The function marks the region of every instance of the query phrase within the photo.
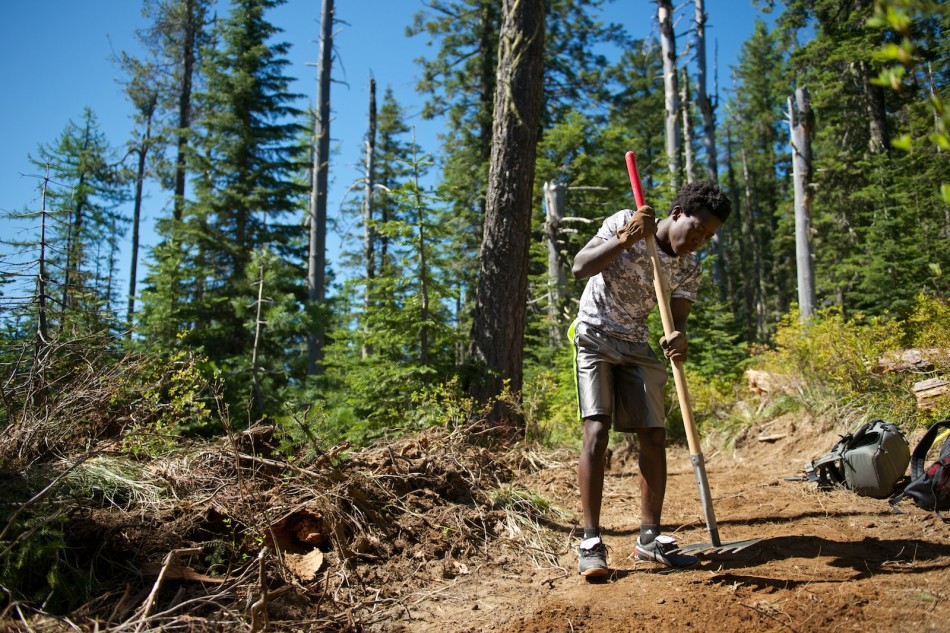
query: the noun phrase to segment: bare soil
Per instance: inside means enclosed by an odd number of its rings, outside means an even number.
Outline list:
[[[705,633],[752,631],[950,631],[950,524],[906,501],[900,505],[901,513],[892,513],[887,501],[859,496],[847,491],[818,491],[813,484],[784,479],[801,471],[805,462],[825,452],[838,436],[808,424],[797,427],[791,416],[768,426],[749,428],[732,451],[711,450],[705,457],[722,542],[759,538],[759,542],[737,553],[704,555],[699,566],[686,570],[669,571],[631,557],[638,532],[638,491],[635,455],[618,448],[606,480],[603,521],[611,571],[605,582],[590,583],[577,574],[576,561],[580,509],[575,486],[576,455],[558,453],[541,469],[519,474],[514,482],[560,506],[565,513],[545,525],[557,556],[546,565],[538,552],[497,547],[498,555],[420,593],[398,620],[378,628],[386,631],[457,632],[507,631],[554,632],[701,631]],[[709,541],[687,448],[673,445],[667,454],[670,474],[663,523],[682,545]]]

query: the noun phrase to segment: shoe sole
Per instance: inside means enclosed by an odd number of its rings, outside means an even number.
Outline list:
[[[650,552],[643,552],[638,547],[635,551],[637,560],[641,560],[646,563],[655,563],[671,569],[683,569],[694,566],[699,563],[699,558],[690,554],[679,554],[674,551],[666,554],[668,563],[658,559]]]
[[[593,567],[579,573],[586,578],[591,578],[600,577],[608,575],[609,571],[608,567]]]
[[[641,555],[638,551],[636,554],[636,559],[640,561],[653,563],[671,569],[685,569],[694,566],[699,563],[699,558],[687,555],[679,555],[688,558],[690,561],[682,564],[674,564],[672,559],[669,564],[649,555]]]

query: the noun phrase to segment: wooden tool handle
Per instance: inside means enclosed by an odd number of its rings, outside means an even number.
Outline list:
[[[681,360],[674,360],[672,364],[675,385],[682,415],[690,453],[696,455],[701,454],[700,442],[693,415],[684,371]],[[646,248],[652,264],[654,286],[664,332],[666,336],[670,336],[675,329],[668,299],[668,288],[661,267],[655,241],[653,235],[647,235],[646,240]],[[638,207],[645,205],[642,187],[636,165],[635,153],[629,150],[625,155],[628,172],[635,201]]]

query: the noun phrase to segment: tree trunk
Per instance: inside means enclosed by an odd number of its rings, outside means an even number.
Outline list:
[[[697,50],[696,54],[697,72],[696,104],[701,114],[703,123],[703,138],[706,157],[706,164],[707,180],[714,183],[718,183],[718,161],[716,143],[714,106],[707,94],[706,76],[705,25],[706,17],[704,9],[704,0],[695,0],[695,14]]]
[[[810,241],[811,202],[810,185],[812,171],[810,142],[813,118],[807,88],[801,87],[796,90],[797,118],[791,97],[788,98],[788,112],[791,141],[794,189],[795,233],[799,310],[802,321],[808,318],[814,313],[815,296],[813,266],[811,258]]]
[[[152,93],[145,105],[145,132],[139,147],[134,199],[132,230],[131,254],[127,316],[127,336],[131,338],[133,325],[135,305],[135,297],[137,282],[137,269],[140,234],[141,211],[143,198],[143,187],[145,176],[147,155],[150,145],[152,119],[157,105],[157,93]]]
[[[666,118],[665,123],[667,156],[670,175],[670,185],[673,192],[679,190],[679,183],[680,161],[679,157],[681,144],[678,123],[678,96],[675,39],[672,20],[673,10],[671,0],[658,0],[658,15],[661,37],[661,50],[663,61],[664,89]]]
[[[681,103],[683,134],[683,142],[685,161],[685,174],[687,183],[692,183],[695,179],[695,158],[693,148],[693,125],[691,113],[691,106],[689,88],[689,79],[687,69],[683,67],[682,72]]]
[[[527,294],[528,260],[533,183],[542,97],[544,27],[544,0],[504,0],[498,59],[491,156],[483,238],[479,259],[479,279],[477,284],[470,358],[478,365],[483,379],[469,383],[468,391],[477,401],[487,404],[505,391],[506,382],[512,393],[521,391],[523,376],[523,349]],[[510,425],[523,433],[523,417],[510,404],[494,402],[488,420],[494,425]]]
[[[888,153],[890,145],[887,127],[884,90],[881,86],[872,84],[870,75],[871,70],[866,62],[862,62],[857,65],[856,72],[859,72],[865,99],[866,111],[869,123],[869,148],[874,153]]]
[[[187,133],[191,125],[191,97],[196,53],[195,51],[198,26],[196,0],[186,0],[183,42],[182,79],[178,101],[178,117],[177,148],[173,208],[173,217],[176,222],[182,221],[186,186],[187,160]]]
[[[741,215],[743,240],[752,245],[752,274],[746,278],[746,283],[754,286],[755,340],[761,342],[768,340],[768,311],[766,300],[768,294],[766,281],[765,262],[761,244],[766,241],[761,237],[761,231],[756,231],[753,216],[757,210],[753,202],[754,198],[751,185],[751,176],[746,151],[740,138],[740,156],[743,173],[745,204],[743,208],[745,212]]]
[[[47,306],[48,302],[47,297],[47,258],[46,254],[47,246],[46,238],[47,212],[46,200],[49,183],[49,162],[46,166],[46,174],[43,181],[42,196],[40,245],[37,286],[37,302],[38,310],[37,327],[37,353],[35,357],[39,358],[41,349],[46,345],[49,340]]]
[[[256,305],[255,326],[251,363],[253,394],[254,399],[253,404],[253,410],[256,412],[263,412],[263,393],[260,380],[259,352],[264,322],[262,317],[263,311],[263,289],[265,276],[266,246],[261,256],[259,272],[258,289]]]
[[[419,334],[420,364],[424,366],[429,365],[430,345],[430,288],[432,281],[429,276],[426,227],[425,222],[426,207],[422,199],[420,187],[418,181],[419,175],[417,171],[413,174],[414,183],[413,187],[415,202],[419,269],[419,292],[420,306],[419,319],[420,327]],[[415,155],[415,142],[413,138],[413,165],[418,165],[418,161]]]
[[[364,295],[364,313],[372,308],[372,281],[375,276],[375,231],[372,225],[373,215],[373,201],[374,187],[376,120],[377,116],[376,105],[376,85],[375,80],[371,78],[369,86],[370,97],[369,106],[369,126],[367,135],[365,164],[363,216],[364,228],[364,260],[366,279],[366,283]],[[372,354],[372,347],[364,343],[361,354],[364,359]]]
[[[307,372],[309,376],[322,373],[321,363],[325,338],[325,322],[318,310],[323,307],[325,295],[326,240],[327,192],[329,147],[331,67],[332,61],[332,32],[334,8],[334,0],[323,0],[321,16],[321,31],[318,67],[317,113],[314,125],[314,144],[309,214],[308,300],[313,318],[308,335],[308,357]]]
[[[737,316],[737,322],[745,325],[745,340],[753,341],[755,333],[753,315],[753,287],[750,260],[751,243],[748,237],[748,229],[745,217],[747,213],[744,202],[740,199],[733,152],[733,135],[730,128],[727,128],[725,149],[726,185],[733,203],[734,214],[740,222],[739,235],[729,270],[738,272],[726,276],[731,311]]]
[[[560,318],[560,309],[565,281],[564,267],[560,263],[558,241],[557,237],[561,220],[564,216],[564,210],[566,190],[566,186],[551,182],[545,182],[543,186],[546,211],[545,234],[548,245],[548,325],[549,347],[553,349],[558,346],[562,338],[559,324]]]

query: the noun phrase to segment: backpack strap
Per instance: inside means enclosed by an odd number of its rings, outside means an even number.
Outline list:
[[[910,465],[911,469],[911,479],[916,479],[922,475],[926,469],[927,463],[926,464],[927,455],[933,445],[935,439],[942,429],[946,428],[950,428],[950,419],[935,423],[931,426],[918,443],[912,452]]]
[[[909,482],[915,482],[923,476],[926,470],[926,463],[927,455],[931,448],[935,439],[942,429],[946,428],[950,428],[950,418],[933,424],[919,441],[911,454]],[[908,485],[889,499],[889,503],[894,512],[900,513],[897,505],[907,494]],[[942,517],[938,512],[938,516]]]
[[[845,477],[841,465],[842,456],[849,446],[852,436],[849,434],[843,437],[832,447],[831,451],[813,460],[806,465],[806,480],[818,483],[819,488],[831,488],[837,485],[845,485]]]

